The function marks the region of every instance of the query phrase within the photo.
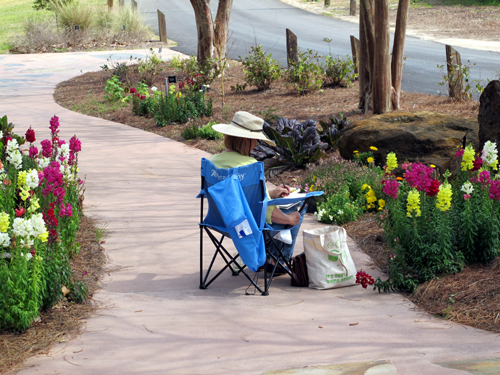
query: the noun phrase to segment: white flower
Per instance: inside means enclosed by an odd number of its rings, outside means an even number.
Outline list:
[[[60,145],[59,153],[60,157],[64,158],[65,160],[69,155],[69,145],[65,143],[61,147]]]
[[[30,260],[32,258],[32,254],[29,252],[23,255],[25,256],[27,260]]]
[[[16,151],[18,151],[19,147],[19,145],[16,139],[13,139],[9,141],[7,145],[7,153],[10,154]]]
[[[498,155],[496,146],[496,142],[487,141],[484,146],[483,149],[481,158],[486,165],[489,166],[496,166],[497,162]]]
[[[473,191],[474,190],[473,185],[469,182],[465,182],[462,186],[461,191],[462,191],[466,194],[468,194],[470,195]]]
[[[32,169],[27,173],[26,178],[26,185],[31,189],[35,189],[39,184],[38,172],[35,170]]]
[[[43,169],[47,167],[50,163],[50,159],[49,158],[45,158],[41,157],[37,159],[37,162],[40,169]]]
[[[9,247],[11,242],[10,237],[8,234],[9,233],[1,233],[0,231],[0,247]]]
[[[339,209],[338,214],[338,215],[342,215],[343,213],[343,211]]]
[[[32,215],[31,220],[32,233],[33,237],[37,237],[42,234],[46,232],[46,228],[45,223],[43,219],[43,214],[40,213]]]
[[[329,217],[330,221],[332,221],[333,223],[334,219],[333,221],[333,217],[331,214]]]
[[[9,153],[8,151],[7,161],[14,166],[17,170],[21,169],[22,163],[22,156],[18,149],[13,151]],[[12,141],[8,143],[10,144],[9,145],[13,142]]]
[[[4,132],[0,131],[0,138],[3,138],[3,133]]]
[[[33,230],[30,219],[27,220],[22,218],[15,218],[13,223],[12,226],[12,230],[14,234],[18,237],[28,237],[32,234]]]
[[[152,86],[151,89],[154,93],[155,92],[159,89],[155,86]]]

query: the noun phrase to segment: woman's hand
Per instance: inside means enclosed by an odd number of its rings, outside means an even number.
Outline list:
[[[269,194],[272,199],[274,199],[287,196],[290,194],[290,187],[285,185],[281,185],[269,190]]]
[[[300,221],[301,217],[301,215],[298,211],[294,211],[288,214],[284,213],[276,206],[275,207],[271,216],[272,223],[293,226],[297,225]]]
[[[288,214],[288,216],[289,218],[291,223],[290,224],[291,226],[295,226],[295,225],[299,224],[301,217],[300,213],[297,211],[295,211]]]

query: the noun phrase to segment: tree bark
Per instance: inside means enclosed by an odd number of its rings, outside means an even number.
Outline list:
[[[372,83],[373,101],[373,114],[381,114],[390,111],[391,105],[391,84],[390,45],[389,22],[389,13],[388,0],[375,0],[375,29],[376,47],[374,53],[374,66]]]
[[[213,51],[214,31],[212,18],[209,4],[209,0],[190,0],[194,10],[198,34],[198,45],[197,58],[199,64],[203,64],[205,61],[213,56]]]
[[[401,90],[402,77],[404,53],[404,47],[406,32],[408,12],[410,0],[399,0],[394,38],[391,69],[392,81],[392,85],[395,93],[391,99],[392,103],[392,108],[395,110],[399,109],[400,94]]]
[[[373,69],[373,57],[375,40],[373,22],[373,0],[360,0],[360,44],[358,60],[359,78],[359,109],[363,110],[365,114],[372,111],[372,84],[371,84]]]
[[[227,44],[229,36],[228,32],[231,12],[232,8],[233,0],[219,0],[219,2],[214,28],[214,45],[219,59],[223,59],[225,57],[227,48]]]

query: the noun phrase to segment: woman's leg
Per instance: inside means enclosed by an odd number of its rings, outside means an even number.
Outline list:
[[[290,229],[292,240],[292,244],[285,244],[282,252],[285,259],[289,261],[292,257],[295,244],[303,219],[306,209],[301,211],[301,217],[299,223]],[[278,253],[273,244],[266,244],[266,246],[273,255],[277,257]],[[286,229],[287,226],[282,224],[273,224],[272,228],[277,231]],[[297,210],[296,206],[286,210],[282,211],[287,214]],[[272,236],[276,235],[277,232],[273,231]]]

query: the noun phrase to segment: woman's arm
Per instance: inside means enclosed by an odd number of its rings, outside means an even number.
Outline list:
[[[291,212],[290,214],[286,214],[281,211],[278,207],[275,207],[272,213],[271,217],[272,223],[288,225],[293,226],[297,225],[300,221],[301,216],[299,212],[297,211]]]

